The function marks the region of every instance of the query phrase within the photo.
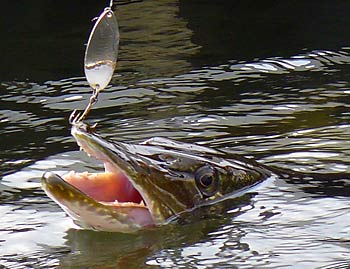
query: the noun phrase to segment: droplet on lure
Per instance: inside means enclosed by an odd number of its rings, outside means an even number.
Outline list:
[[[102,90],[107,86],[111,79],[116,66],[119,42],[119,33],[117,19],[113,12],[110,8],[106,8],[98,18],[91,32],[88,42],[85,54],[84,65],[85,75],[91,87],[98,91]]]

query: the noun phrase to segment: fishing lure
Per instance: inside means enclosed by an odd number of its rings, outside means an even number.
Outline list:
[[[76,123],[82,121],[86,118],[92,107],[97,101],[98,95],[103,89],[107,87],[113,75],[117,62],[120,35],[119,34],[118,23],[115,15],[112,9],[113,1],[111,1],[110,6],[105,8],[104,11],[100,14],[95,23],[90,34],[86,48],[84,60],[84,69],[86,78],[93,91],[89,103],[82,114],[77,114],[76,110],[70,115],[70,122]]]

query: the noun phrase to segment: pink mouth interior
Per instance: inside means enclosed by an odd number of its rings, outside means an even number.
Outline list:
[[[72,185],[90,197],[100,202],[117,202],[121,203],[126,202],[130,202],[139,204],[142,200],[140,193],[135,189],[124,174],[120,172],[89,173],[87,172],[81,173],[77,173],[73,171],[63,176],[64,180]]]

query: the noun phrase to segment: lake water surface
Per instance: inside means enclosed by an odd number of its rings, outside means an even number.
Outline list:
[[[40,0],[33,2],[16,2],[4,4],[5,13],[0,24],[2,60],[0,82],[0,268],[350,268],[350,32],[349,2],[290,4],[286,1],[268,1],[258,4],[252,1],[122,1],[118,7],[117,16],[120,24],[121,42],[118,67],[110,86],[101,95],[89,118],[90,122],[98,122],[98,132],[106,137],[135,143],[154,136],[162,136],[230,151],[266,164],[321,175],[308,182],[278,179],[266,182],[231,205],[228,210],[213,217],[183,224],[168,225],[157,229],[130,234],[96,232],[77,229],[61,209],[45,195],[40,186],[40,177],[47,170],[63,174],[71,170],[93,171],[101,169],[101,164],[81,153],[70,134],[68,116],[73,109],[84,109],[91,93],[83,73],[83,59],[84,45],[91,27],[91,21],[107,4],[100,1],[60,1],[54,4],[49,1]],[[330,173],[339,175],[338,180],[331,180]]]

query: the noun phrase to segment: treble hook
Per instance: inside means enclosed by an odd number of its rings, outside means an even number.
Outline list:
[[[79,116],[80,118],[80,113],[77,112],[77,109],[76,109],[70,114],[69,119],[69,123],[73,125],[77,123],[78,121]]]

